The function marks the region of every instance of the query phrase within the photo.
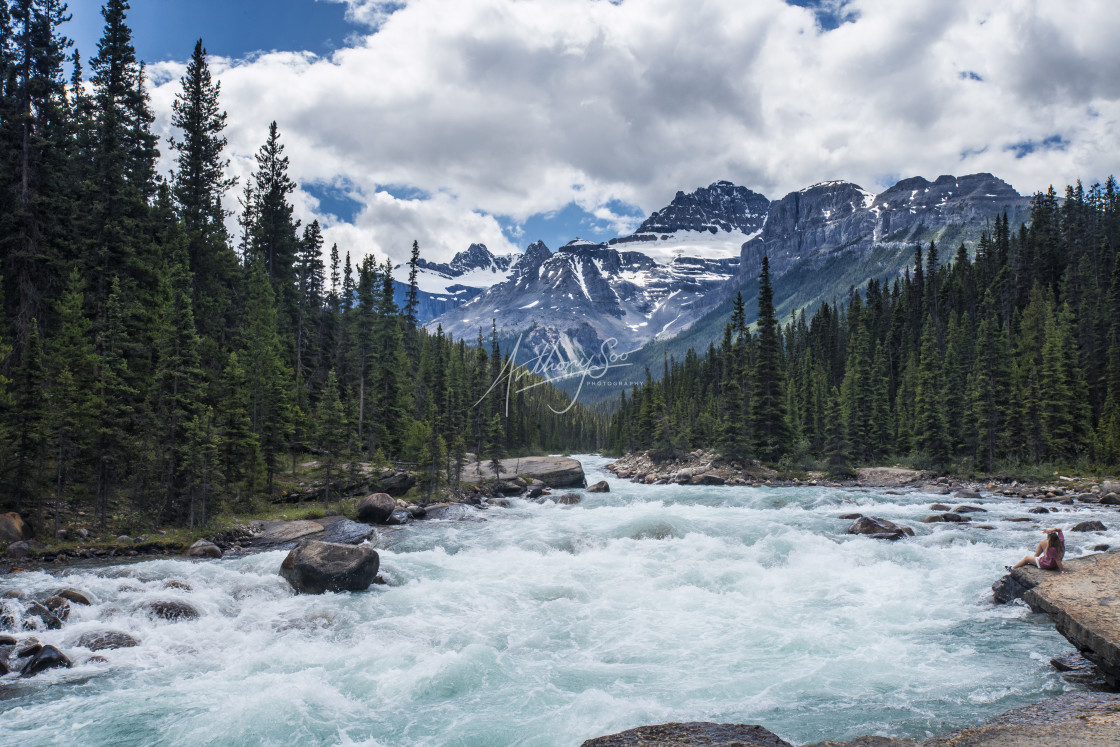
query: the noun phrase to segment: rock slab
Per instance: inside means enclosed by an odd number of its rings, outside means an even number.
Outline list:
[[[320,594],[326,591],[361,591],[368,588],[376,576],[379,566],[379,557],[377,552],[367,545],[355,546],[311,541],[302,544],[291,551],[283,562],[279,574],[299,593]]]
[[[1111,687],[1120,688],[1120,553],[1111,552],[1065,560],[1065,573],[1041,570],[1030,565],[1016,569],[992,586],[998,600],[1020,597],[1036,612],[1045,612],[1062,635],[1091,660],[1095,662]]]
[[[792,745],[759,725],[721,724],[706,722],[672,723],[640,727],[615,734],[583,741],[582,747],[701,747],[792,747]]]

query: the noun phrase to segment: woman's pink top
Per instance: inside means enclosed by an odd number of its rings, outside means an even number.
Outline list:
[[[1038,564],[1041,569],[1049,569],[1057,567],[1057,562],[1060,556],[1060,552],[1058,548],[1053,546],[1048,546],[1043,555],[1039,557]],[[1064,537],[1059,529],[1057,533],[1064,543]]]

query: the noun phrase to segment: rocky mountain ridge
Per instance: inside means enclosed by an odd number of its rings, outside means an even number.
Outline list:
[[[552,253],[541,241],[531,245],[502,272],[497,257],[470,247],[471,266],[489,265],[495,283],[474,293],[454,296],[463,301],[428,323],[458,336],[472,337],[494,320],[504,340],[522,337],[523,347],[560,349],[569,359],[590,359],[608,347],[618,352],[635,350],[652,341],[667,340],[687,332],[708,314],[721,313],[737,291],[753,287],[764,255],[768,257],[775,282],[788,273],[802,292],[801,304],[846,293],[853,279],[897,276],[912,259],[914,245],[936,241],[950,251],[960,243],[973,244],[987,225],[1005,211],[1014,223],[1027,219],[1031,200],[991,174],[905,179],[877,195],[847,181],[823,182],[774,200],[723,180],[689,193],[679,192],[668,206],[652,213],[633,234],[598,243],[576,239]],[[703,339],[695,347],[705,347],[715,325],[706,325]],[[849,270],[834,273],[838,263]]]

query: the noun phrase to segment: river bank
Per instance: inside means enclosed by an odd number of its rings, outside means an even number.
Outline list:
[[[1025,480],[1003,477],[977,479],[960,476],[950,476],[896,466],[863,467],[853,470],[850,476],[843,478],[832,477],[822,472],[809,472],[800,477],[784,477],[777,471],[755,461],[739,462],[725,459],[713,451],[696,450],[673,458],[664,458],[650,451],[629,453],[605,467],[619,478],[646,485],[720,485],[762,487],[798,487],[803,486],[839,488],[903,488],[920,489],[927,493],[969,499],[990,495],[1064,503],[1081,502],[1120,506],[1120,479],[1102,479],[1086,476],[1055,475],[1049,480]]]

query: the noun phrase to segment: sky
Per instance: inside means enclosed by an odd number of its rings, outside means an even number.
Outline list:
[[[276,119],[298,189],[292,199],[301,220],[319,219],[327,240],[356,259],[369,252],[404,260],[415,238],[425,257],[442,262],[477,241],[499,254],[516,252],[540,238],[553,250],[575,237],[598,240],[626,234],[676,195],[725,178],[773,199],[824,180],[845,179],[878,193],[902,177],[992,172],[1025,194],[1081,180],[1088,185],[1120,172],[1120,22],[1114,0],[662,0],[134,0],[128,16],[138,54],[148,65],[157,130],[167,139],[172,102],[196,39],[202,38],[227,111],[230,169],[245,184],[271,121]],[[98,0],[68,0],[73,20],[63,28],[86,60],[95,54],[102,27]],[[163,173],[174,166],[164,144]],[[227,196],[227,208],[237,209],[237,191]]]

